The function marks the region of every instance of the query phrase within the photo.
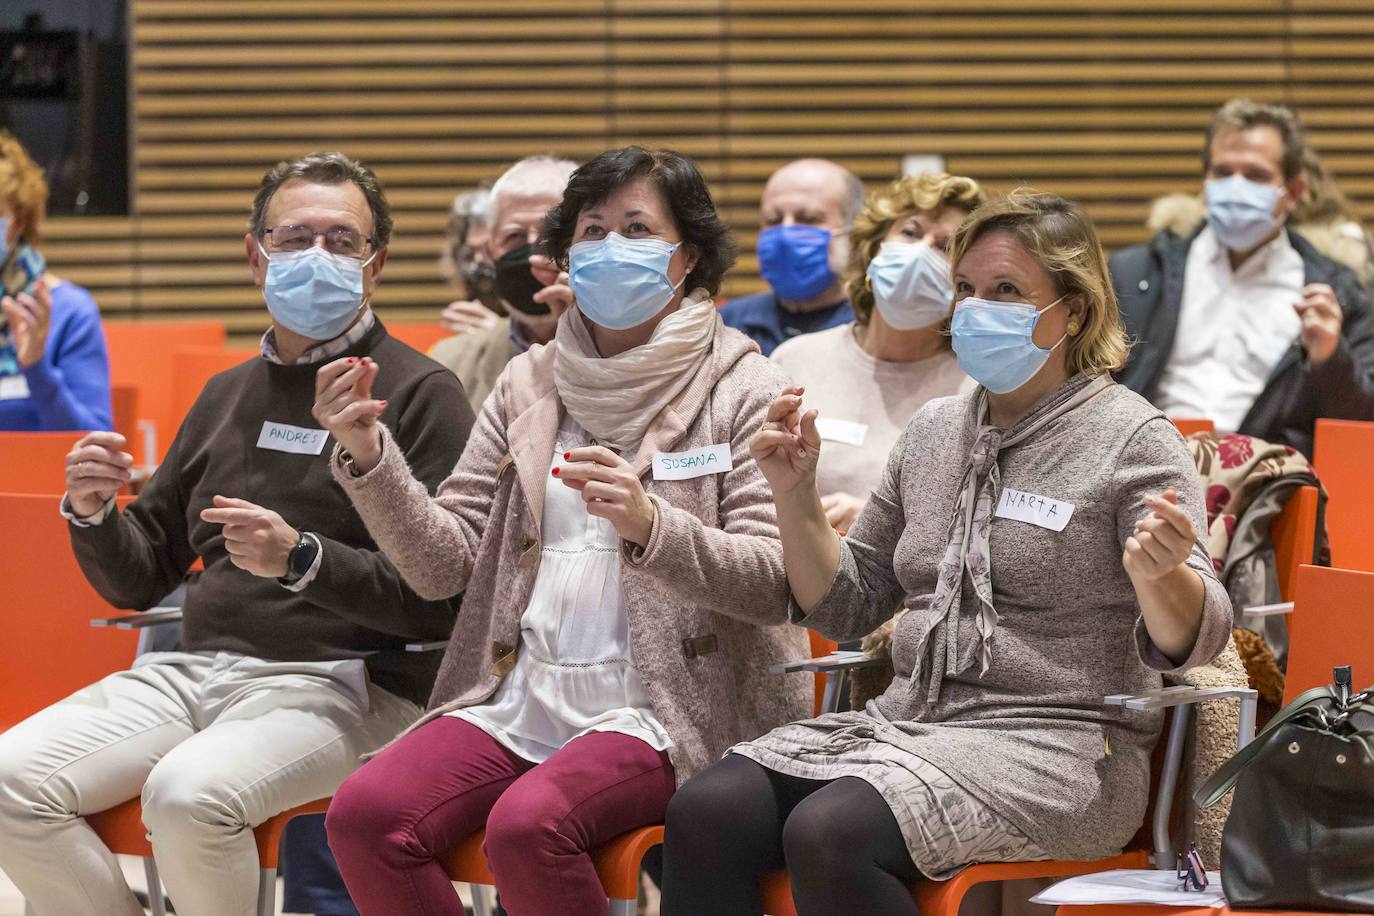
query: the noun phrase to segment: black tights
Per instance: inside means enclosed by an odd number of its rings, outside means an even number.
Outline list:
[[[862,779],[847,777],[828,782],[802,779],[778,773],[733,753],[694,777],[675,794],[667,810],[662,916],[759,916],[762,912],[761,879],[786,864],[799,916],[840,916],[872,914],[917,916],[918,912],[908,886],[921,876],[909,855],[896,820],[879,792]]]

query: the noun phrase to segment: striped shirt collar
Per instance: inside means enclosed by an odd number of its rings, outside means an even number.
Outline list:
[[[361,318],[356,322],[343,334],[333,339],[315,344],[305,350],[291,365],[308,365],[321,363],[339,356],[350,349],[362,340],[376,324],[375,314],[369,306],[364,312]],[[264,359],[277,365],[289,365],[278,356],[274,329],[268,328],[261,341],[261,354]]]

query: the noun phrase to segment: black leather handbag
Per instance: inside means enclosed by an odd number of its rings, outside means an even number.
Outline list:
[[[1230,906],[1374,913],[1374,687],[1352,695],[1350,667],[1336,669],[1335,685],[1307,691],[1278,713],[1256,739],[1220,768],[1193,796],[1199,806],[1211,805],[1235,787],[1231,811],[1221,838],[1221,882]]]

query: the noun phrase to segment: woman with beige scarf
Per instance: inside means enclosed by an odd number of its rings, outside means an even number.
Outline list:
[[[904,606],[892,640],[893,681],[886,693],[863,709],[796,723],[739,746],[680,791],[669,808],[665,853],[664,916],[759,914],[759,879],[785,864],[799,913],[917,913],[908,885],[921,878],[946,878],[972,862],[1101,858],[1120,851],[1140,826],[1146,805],[1151,754],[1163,717],[1104,706],[1103,696],[1161,686],[1161,675],[1206,663],[1222,652],[1232,613],[1198,532],[1205,529],[1202,489],[1187,448],[1168,419],[1108,375],[1124,363],[1126,346],[1101,247],[1082,209],[1060,198],[1022,191],[976,210],[955,236],[951,257],[955,306],[949,326],[958,363],[980,386],[969,394],[931,401],[917,413],[890,455],[883,479],[843,541],[828,526],[814,482],[821,439],[799,388],[775,402],[753,450],[774,491],[795,621],[842,640],[869,632]]]
[[[439,671],[429,715],[360,770],[337,793],[326,825],[353,900],[364,915],[464,913],[438,858],[462,839],[486,827],[485,850],[506,910],[514,915],[606,912],[608,906],[588,851],[621,833],[661,821],[676,785],[720,757],[728,747],[806,713],[809,702],[807,677],[768,675],[769,664],[803,656],[804,634],[786,625],[787,585],[771,496],[748,445],[787,379],[745,336],[722,325],[710,298],[733,259],[733,248],[696,165],[677,153],[632,147],[602,154],[577,170],[545,224],[542,246],[566,270],[578,304],[562,315],[555,341],[514,358],[488,398],[458,466],[432,499],[412,476],[368,391],[383,366],[338,362],[320,370],[315,416],[336,437],[335,474],[381,547],[420,595],[464,595],[461,611]]]

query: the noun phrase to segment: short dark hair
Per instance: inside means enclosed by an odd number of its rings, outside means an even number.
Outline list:
[[[1210,169],[1212,144],[1218,134],[1267,126],[1274,128],[1279,135],[1282,144],[1281,167],[1285,182],[1302,173],[1304,151],[1306,143],[1303,129],[1296,113],[1286,106],[1259,103],[1247,98],[1235,98],[1227,102],[1216,111],[1209,125],[1202,154],[1205,175]]]
[[[549,211],[544,220],[540,243],[546,255],[565,268],[578,216],[585,208],[603,203],[613,191],[632,181],[646,177],[664,196],[676,228],[684,243],[691,246],[699,259],[682,286],[687,291],[700,287],[714,295],[718,293],[722,279],[735,260],[735,246],[729,231],[720,218],[703,177],[692,158],[671,150],[630,146],[602,153],[578,168],[572,175],[560,203]]]
[[[289,161],[281,161],[265,173],[255,196],[250,217],[250,230],[255,237],[261,238],[265,229],[266,210],[276,191],[288,181],[299,180],[321,184],[339,184],[350,182],[358,186],[366,198],[373,220],[373,234],[378,250],[388,245],[393,226],[390,206],[383,189],[375,174],[366,166],[338,151],[320,151]]]

